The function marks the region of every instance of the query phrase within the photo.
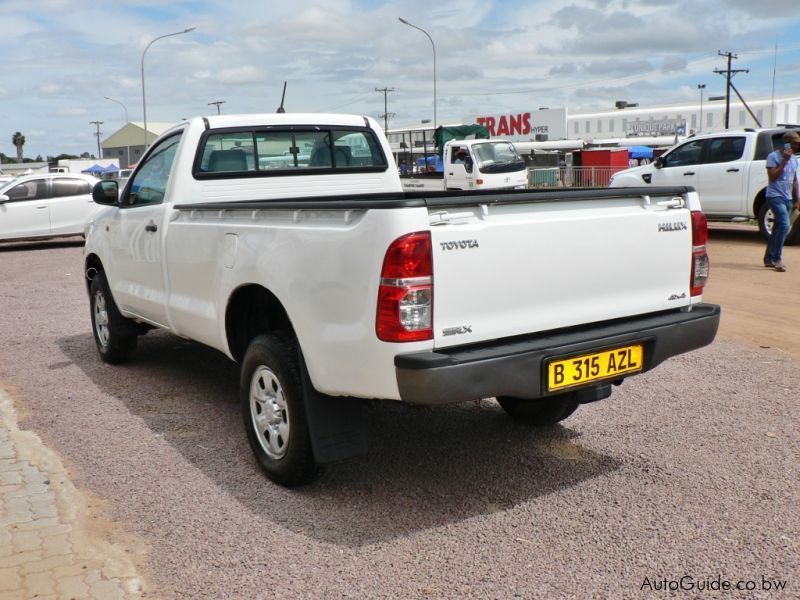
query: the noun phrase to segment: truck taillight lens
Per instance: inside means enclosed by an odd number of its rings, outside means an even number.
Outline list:
[[[692,227],[692,267],[690,287],[691,287],[691,296],[698,296],[702,295],[703,289],[706,284],[709,274],[709,259],[706,250],[706,244],[708,237],[707,219],[701,211],[691,211]]]
[[[386,252],[381,273],[381,278],[378,296],[376,323],[376,333],[380,340],[390,342],[403,342],[433,339],[432,317],[433,299],[433,281],[431,239],[429,232],[417,232],[399,238],[392,243]]]

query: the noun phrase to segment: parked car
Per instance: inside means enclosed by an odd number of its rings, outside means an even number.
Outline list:
[[[729,130],[694,136],[676,146],[650,164],[614,173],[609,187],[671,186],[682,185],[694,187],[698,193],[703,210],[709,221],[737,221],[757,219],[762,235],[768,237],[775,219],[766,202],[765,188],[768,182],[766,167],[767,154],[783,146],[782,135],[788,131],[800,131],[794,126],[766,129]],[[800,244],[800,221],[796,210],[791,217],[792,226],[786,240],[787,244]]]
[[[39,239],[83,234],[85,223],[90,215],[98,209],[92,198],[92,187],[99,180],[94,177],[80,174],[64,174],[56,173],[23,176],[8,182],[0,184],[0,241]]]

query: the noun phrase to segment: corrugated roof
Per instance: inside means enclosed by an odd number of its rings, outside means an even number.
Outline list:
[[[133,146],[144,145],[144,127],[143,122],[129,122],[101,142],[102,147],[115,148],[129,146]],[[148,143],[152,143],[155,139],[165,131],[175,125],[175,123],[148,122]]]

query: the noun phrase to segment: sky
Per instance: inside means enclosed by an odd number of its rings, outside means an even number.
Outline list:
[[[797,1],[709,0],[437,0],[380,1],[376,0],[245,0],[203,1],[117,0],[101,3],[73,0],[0,0],[0,152],[16,156],[11,139],[17,130],[26,137],[25,158],[97,152],[96,120],[104,140],[129,121],[142,121],[142,55],[148,122],[174,123],[188,117],[217,113],[216,100],[223,114],[276,111],[286,81],[286,112],[341,112],[372,116],[383,123],[385,88],[391,128],[411,126],[433,117],[433,47],[424,33],[398,21],[400,17],[429,33],[435,45],[437,122],[459,123],[468,115],[519,113],[543,107],[568,109],[569,114],[613,109],[615,100],[637,103],[642,107],[699,100],[698,84],[705,84],[705,98],[725,93],[725,77],[713,72],[727,66],[718,52],[734,52],[733,69],[749,69],[734,76],[733,82],[746,99],[800,95],[800,11]],[[155,38],[193,27],[194,31],[161,39],[146,48]]]

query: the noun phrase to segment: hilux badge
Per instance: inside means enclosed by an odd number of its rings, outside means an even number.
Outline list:
[[[686,223],[682,221],[676,221],[678,222],[658,223],[658,232],[665,232],[680,231],[687,230],[688,228]]]

